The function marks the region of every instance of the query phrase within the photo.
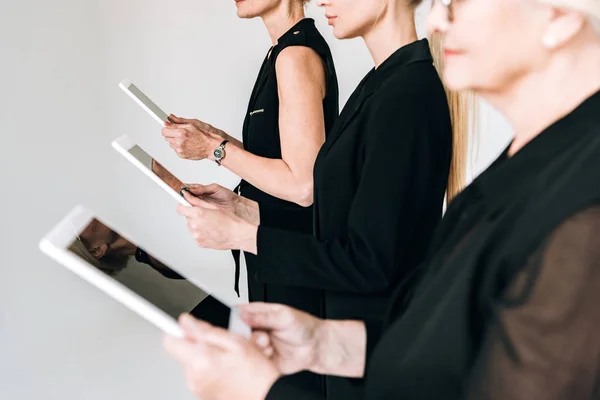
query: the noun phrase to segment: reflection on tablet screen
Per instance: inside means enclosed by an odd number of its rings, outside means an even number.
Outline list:
[[[95,218],[82,232],[78,232],[78,238],[69,246],[69,250],[84,261],[108,275],[153,304],[174,318],[178,318],[182,313],[189,313],[214,325],[225,328],[229,326],[230,308],[205,293],[176,272]]]
[[[129,153],[139,161],[170,187],[177,192],[184,186],[183,182],[177,178],[159,163],[155,160],[146,152],[142,148],[137,145],[135,145],[129,149]]]

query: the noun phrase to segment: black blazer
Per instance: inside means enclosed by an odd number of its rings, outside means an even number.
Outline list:
[[[314,236],[275,228],[269,214],[262,215],[257,240],[259,264],[256,277],[262,282],[325,289],[325,317],[329,319],[359,319],[382,318],[392,291],[412,269],[422,262],[435,228],[441,218],[452,152],[452,133],[450,115],[444,88],[435,69],[427,40],[421,40],[403,47],[365,77],[349,100],[318,156],[315,167]],[[341,378],[327,378],[328,398],[361,398],[356,388]]]

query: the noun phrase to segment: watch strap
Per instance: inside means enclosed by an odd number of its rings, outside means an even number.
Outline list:
[[[225,140],[216,148],[219,149],[225,150],[226,144],[230,142],[227,140]],[[216,162],[218,166],[221,166],[221,162],[225,157],[226,154],[225,153],[222,155],[224,156],[219,159],[215,159],[215,163]]]

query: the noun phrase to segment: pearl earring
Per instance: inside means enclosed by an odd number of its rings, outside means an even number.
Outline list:
[[[557,41],[554,37],[550,36],[546,36],[543,40],[543,43],[546,48],[551,49],[555,48],[557,45]]]

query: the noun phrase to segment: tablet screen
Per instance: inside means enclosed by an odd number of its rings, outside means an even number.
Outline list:
[[[168,115],[163,111],[138,88],[132,82],[128,85],[124,85],[126,90],[127,90],[136,98],[147,107],[152,114],[161,121],[164,122],[168,121]]]
[[[113,278],[169,315],[176,319],[183,313],[189,313],[216,326],[227,329],[229,324],[231,308],[211,296],[207,297],[206,293],[173,270],[97,219],[93,219],[81,232],[77,232],[77,238],[69,246],[69,251],[87,263]]]
[[[164,182],[176,192],[178,192],[185,184],[177,178],[159,163],[155,160],[145,151],[139,145],[134,145],[127,151],[139,161],[150,171]]]

